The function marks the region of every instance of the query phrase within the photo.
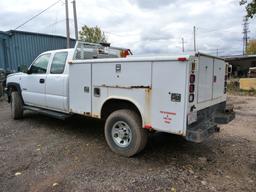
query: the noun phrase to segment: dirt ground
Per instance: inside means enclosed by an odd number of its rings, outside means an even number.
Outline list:
[[[240,191],[256,191],[256,97],[243,97],[237,96],[229,98],[235,105],[237,115],[236,119],[229,124],[221,127],[221,131],[201,144],[190,143],[179,137],[167,134],[159,133],[152,135],[146,148],[142,153],[133,158],[127,158],[121,157],[111,152],[106,143],[104,137],[103,123],[100,121],[75,117],[65,121],[57,120],[30,112],[26,112],[24,120],[16,121],[11,119],[9,105],[5,102],[0,102],[0,191],[6,192],[29,191],[145,191],[218,191],[242,192]]]

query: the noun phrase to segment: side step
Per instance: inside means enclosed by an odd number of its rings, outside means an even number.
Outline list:
[[[57,112],[45,109],[35,107],[29,106],[23,106],[24,111],[25,110],[29,110],[39,113],[52,117],[62,120],[64,120],[71,116],[70,114],[60,113],[62,112]]]

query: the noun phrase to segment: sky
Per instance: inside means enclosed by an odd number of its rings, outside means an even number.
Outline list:
[[[104,32],[109,42],[114,46],[129,48],[136,54],[178,54],[182,53],[182,38],[184,38],[185,44],[185,53],[193,52],[193,26],[196,26],[196,34],[197,50],[207,53],[215,55],[233,55],[242,53],[243,38],[242,29],[243,18],[245,14],[244,7],[239,5],[239,0],[138,0],[76,0],[79,31],[82,25],[95,26],[99,26]],[[7,0],[9,1],[0,0],[0,31],[7,31],[15,28],[33,16],[58,0],[46,0],[42,1],[36,0]],[[64,0],[62,0],[50,9],[17,30],[63,35],[66,35],[65,22],[65,11]],[[74,22],[72,8],[72,0],[69,0],[69,12],[71,36],[74,37]],[[256,38],[256,19],[249,20],[250,38]]]

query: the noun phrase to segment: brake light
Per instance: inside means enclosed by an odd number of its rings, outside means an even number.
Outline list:
[[[191,84],[189,88],[189,92],[192,93],[193,93],[195,89],[195,85],[193,84]]]
[[[183,61],[181,62],[187,61],[187,58],[185,57],[182,57],[178,58],[178,61]]]
[[[228,76],[228,64],[226,64],[225,73],[224,87],[224,94],[228,93],[227,92],[227,88],[228,82],[227,84]]]
[[[190,64],[192,65],[191,68],[191,73],[189,77],[189,101],[190,103],[194,102],[195,98],[195,85],[196,77],[195,73],[196,67],[196,62],[194,61]]]
[[[190,83],[194,83],[195,81],[195,76],[196,75],[192,74],[190,76]]]

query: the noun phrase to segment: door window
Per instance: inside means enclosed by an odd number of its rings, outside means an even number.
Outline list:
[[[50,73],[53,74],[62,74],[64,72],[65,66],[66,61],[68,53],[66,52],[59,52],[55,54],[52,62],[51,67]]]
[[[33,63],[30,68],[31,75],[32,74],[45,74],[47,72],[47,68],[51,54],[46,54],[39,56]]]

